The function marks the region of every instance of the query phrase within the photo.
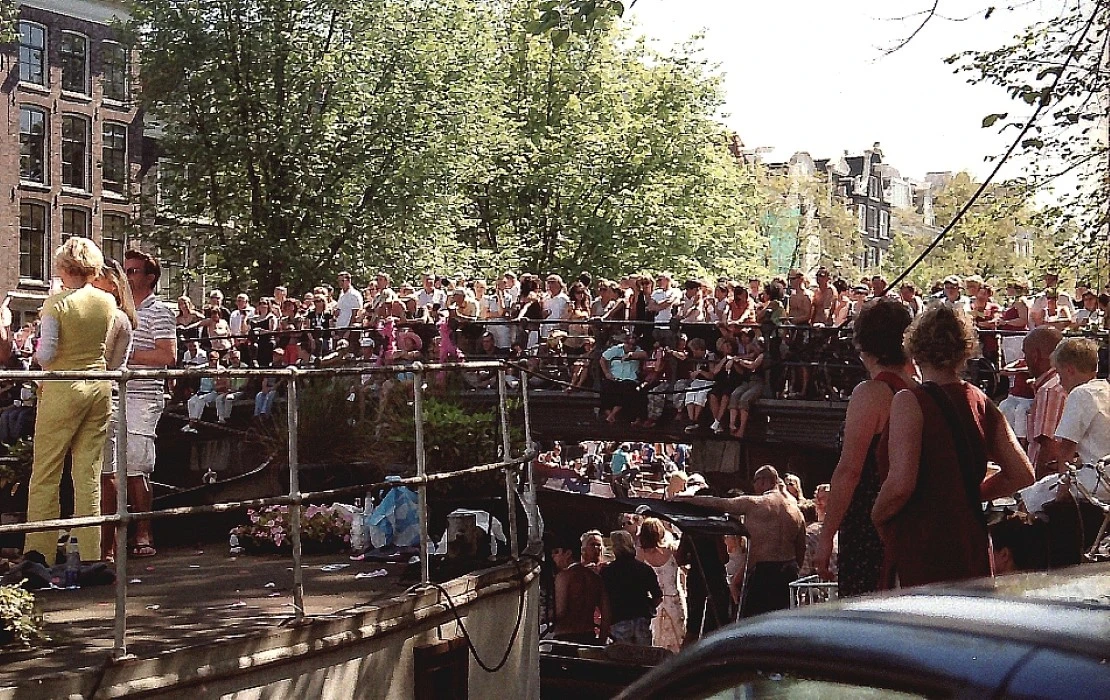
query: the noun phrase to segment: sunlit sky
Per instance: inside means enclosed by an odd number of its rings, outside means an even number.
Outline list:
[[[920,18],[895,19],[932,6],[929,0],[641,0],[625,16],[662,51],[701,32],[704,55],[725,77],[727,123],[739,133],[747,148],[772,147],[768,160],[785,160],[795,151],[806,150],[816,158],[837,156],[846,150],[856,154],[880,141],[886,160],[908,178],[920,178],[930,171],[965,169],[982,178],[991,170],[983,157],[1001,153],[1008,143],[981,125],[984,115],[1002,111],[1018,116],[1034,108],[1013,101],[997,86],[971,86],[942,59],[963,50],[999,48],[1027,25],[1056,16],[1064,0],[1001,1],[991,0],[940,0],[938,12],[959,17],[991,4],[1001,7],[986,21],[981,11],[967,21],[932,20],[907,46],[888,56],[882,54],[916,29]],[[1020,166],[1004,169],[1003,175],[1019,174]],[[1024,5],[1013,12],[1004,8],[1008,4]]]

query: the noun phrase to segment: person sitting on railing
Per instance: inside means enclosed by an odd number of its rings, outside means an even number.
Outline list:
[[[744,439],[753,401],[763,396],[766,391],[765,374],[763,368],[764,351],[761,338],[756,338],[753,329],[747,329],[739,335],[738,355],[736,362],[745,373],[741,382],[731,393],[729,398],[730,420],[730,434],[739,439]]]
[[[713,384],[713,374],[709,366],[717,359],[713,354],[708,352],[705,340],[700,337],[689,340],[686,356],[679,360],[676,376],[674,401],[680,421],[689,421],[686,432],[693,432],[697,429],[702,412],[708,400],[709,391]]]
[[[508,358],[508,350],[497,347],[493,334],[487,331],[480,339],[477,351],[467,358],[474,361],[489,361]],[[488,389],[496,387],[498,373],[494,370],[477,370],[463,372],[463,382],[472,389]]]
[[[230,327],[223,317],[219,308],[209,307],[205,311],[205,320],[201,322],[199,326],[202,330],[202,338],[206,339],[210,349],[222,357],[231,348],[232,344]]]
[[[199,388],[196,394],[188,399],[187,406],[189,421],[186,425],[182,427],[181,432],[194,434],[198,432],[196,426],[200,421],[204,410],[208,405],[215,403],[221,392],[221,386],[217,386],[217,378],[212,376],[205,376],[200,378]],[[219,353],[214,350],[208,352],[208,363],[206,369],[214,370],[222,369]],[[222,386],[225,393],[228,389],[225,381]]]
[[[1093,291],[1087,290],[1082,293],[1080,308],[1076,311],[1074,320],[1070,328],[1073,330],[1097,330],[1102,328],[1103,324],[1103,313],[1099,307],[1098,298]]]
[[[719,338],[716,347],[719,359],[711,368],[714,384],[709,393],[709,406],[713,421],[709,428],[716,434],[724,433],[727,429],[724,423],[728,413],[730,397],[735,388],[740,385],[745,371],[741,364],[737,362],[737,341],[730,338]]]
[[[603,417],[609,423],[616,423],[619,414],[626,419],[637,420],[642,416],[645,408],[642,394],[638,390],[639,373],[642,361],[648,358],[647,353],[636,345],[636,337],[630,334],[623,334],[620,338],[620,343],[604,351],[600,361],[604,379],[602,383],[600,400]]]
[[[215,404],[218,423],[225,424],[230,419],[234,403],[242,394],[242,390],[246,383],[246,377],[218,377],[216,384],[217,396],[215,400]],[[227,368],[232,369],[239,369],[243,367],[241,355],[235,350],[228,352],[227,361]]]
[[[689,340],[685,332],[677,335],[675,348],[667,348],[659,345],[653,350],[651,358],[645,365],[645,373],[640,390],[645,394],[647,402],[647,413],[641,427],[652,428],[662,419],[666,407],[673,402],[679,362],[687,357]]]

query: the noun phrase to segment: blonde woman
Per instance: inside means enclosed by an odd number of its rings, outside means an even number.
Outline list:
[[[108,335],[106,347],[112,348],[105,356],[107,370],[115,370],[125,365],[130,354],[132,333],[139,325],[133,296],[120,263],[109,259],[104,265],[100,275],[92,282],[93,286],[113,296],[117,306]],[[111,481],[116,470],[116,456],[115,437],[118,421],[118,399],[112,395],[112,415],[104,445],[101,472],[101,512],[114,512],[118,506],[112,497],[115,493]],[[114,525],[101,525],[101,560],[114,560]]]
[[[111,412],[111,383],[104,380],[46,381],[41,389],[35,429],[32,473],[29,485],[27,520],[32,521],[55,519],[60,515],[59,484],[66,454],[71,453],[75,516],[99,516],[100,481],[98,471]],[[63,289],[47,298],[42,310],[41,338],[36,358],[45,370],[105,370],[105,356],[115,356],[117,351],[109,334],[117,308],[112,296],[92,285],[105,263],[100,249],[88,238],[73,236],[55,251],[54,266],[61,279]],[[37,552],[52,565],[57,546],[57,531],[28,533],[24,553]],[[100,529],[93,527],[75,529],[82,561],[94,561],[100,557]]]
[[[647,517],[642,523],[638,534],[640,549],[639,558],[653,568],[664,598],[651,621],[652,645],[679,652],[686,633],[686,620],[687,616],[684,571],[674,558],[679,544],[670,534],[661,520]]]

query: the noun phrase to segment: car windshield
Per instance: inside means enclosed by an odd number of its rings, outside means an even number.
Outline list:
[[[835,700],[839,699],[866,700],[872,698],[888,700],[905,700],[927,696],[897,691],[891,689],[865,686],[772,673],[757,675],[708,695],[698,696],[704,700],[764,700],[768,699],[797,700]]]

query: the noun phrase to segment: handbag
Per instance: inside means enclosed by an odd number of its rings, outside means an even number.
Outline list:
[[[972,460],[971,443],[965,425],[959,420],[956,407],[940,386],[934,382],[923,382],[920,386],[936,403],[950,428],[957,453],[961,475],[966,497],[971,511],[983,528],[987,529],[987,514],[983,507],[980,492],[981,479],[977,478]]]

